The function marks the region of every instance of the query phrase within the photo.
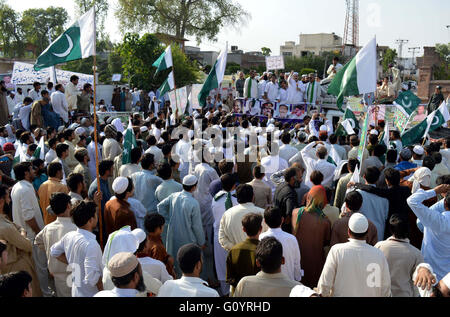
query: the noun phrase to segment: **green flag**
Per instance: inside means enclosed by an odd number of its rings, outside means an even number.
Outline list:
[[[124,147],[122,159],[122,164],[127,164],[131,163],[131,150],[136,147],[137,147],[137,143],[136,140],[132,126],[131,118],[130,117],[128,126],[124,136]]]
[[[171,67],[173,67],[173,61],[172,57],[171,46],[169,45],[159,58],[154,63],[152,66],[157,68],[157,69],[154,76],[156,76],[159,72],[167,69]]]
[[[398,97],[394,102],[394,104],[396,104],[402,107],[409,116],[415,111],[420,104],[421,103],[421,99],[416,96],[415,94],[410,91],[405,91],[400,93]]]
[[[214,65],[210,73],[206,79],[200,92],[198,96],[199,103],[202,107],[206,107],[206,101],[207,97],[210,93],[210,91],[216,88],[219,88],[223,80],[226,67],[227,63],[227,58],[228,46],[226,49],[221,52]]]
[[[351,124],[353,129],[360,129],[358,120],[357,119],[354,113],[350,107],[351,106],[347,106],[346,110],[343,117],[343,121],[347,120],[348,119]],[[347,135],[346,129],[345,128],[342,124],[342,122],[341,123],[336,130],[336,136],[343,136]]]
[[[34,159],[35,158],[38,158],[42,160],[46,159],[45,158],[44,150],[45,151],[44,137],[41,137],[40,141],[38,146],[33,154]]]
[[[364,123],[363,130],[362,128],[360,144],[358,150],[358,160],[360,163],[361,164],[362,162],[364,151],[366,147],[367,135],[368,130],[369,126],[369,115],[370,114],[366,113],[366,117]]]
[[[432,132],[436,130],[446,123],[450,118],[450,117],[447,106],[445,102],[443,102],[439,108],[434,112],[432,113],[435,115],[429,115],[427,119],[429,124],[430,124],[429,132]]]
[[[174,75],[171,71],[166,80],[159,89],[160,91],[160,96],[164,96],[166,93],[174,89],[175,88],[174,79]]]
[[[34,70],[37,71],[52,66],[70,61],[86,58],[95,55],[95,39],[96,35],[94,6],[89,10],[76,22],[63,33],[43,51],[38,58],[34,66]]]
[[[329,86],[328,93],[337,97],[337,106],[341,111],[345,95],[346,96],[353,96],[368,93],[372,93],[376,90],[377,66],[376,43],[376,38],[373,38],[370,42],[359,51],[357,55],[340,70],[335,76]]]
[[[413,145],[420,141],[423,136],[425,135],[428,125],[427,119],[425,119],[419,124],[412,128],[408,130],[401,136],[401,140],[404,147],[408,146]]]

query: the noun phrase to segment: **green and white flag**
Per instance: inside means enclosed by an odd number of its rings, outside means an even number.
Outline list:
[[[355,128],[360,129],[358,120],[357,119],[350,106],[347,106],[346,110],[343,117],[343,120],[336,130],[336,134],[339,138],[339,136],[343,136],[349,134],[347,130],[343,124],[347,119],[351,126],[352,130],[357,129]]]
[[[353,96],[368,93],[372,93],[376,90],[377,68],[376,41],[375,36],[370,42],[359,51],[357,55],[338,72],[329,86],[328,93],[337,97],[337,106],[342,112],[342,106],[345,96]]]
[[[174,89],[175,88],[174,75],[172,70],[168,76],[168,77],[166,80],[159,89],[160,93],[160,96],[163,96],[168,92]]]
[[[16,150],[13,162],[13,166],[14,166],[19,163],[27,161],[26,160],[26,155],[24,152],[24,148],[21,142],[19,140],[18,145],[18,146]]]
[[[402,107],[409,116],[415,111],[420,104],[421,103],[421,99],[416,96],[415,94],[410,91],[405,91],[400,93],[398,97],[394,102],[394,104]]]
[[[70,61],[86,58],[95,55],[96,31],[94,6],[91,9],[81,16],[82,17],[63,33],[44,50],[38,58],[34,66],[34,70],[37,71],[52,66]]]
[[[364,151],[366,147],[367,136],[368,132],[369,124],[369,113],[366,113],[366,117],[364,123],[364,125],[362,129],[360,143],[358,150],[358,160],[362,165],[362,162]]]
[[[403,133],[404,134],[401,136],[401,140],[404,148],[408,146],[413,145],[420,141],[427,131],[428,127],[428,123],[427,119],[425,119],[419,124]]]
[[[221,53],[215,63],[202,88],[198,96],[199,103],[202,108],[206,106],[206,99],[209,94],[211,90],[219,88],[223,80],[226,67],[227,63],[227,56],[228,46]]]
[[[132,125],[131,119],[130,117],[128,126],[124,136],[124,147],[122,159],[122,164],[127,164],[131,163],[131,150],[136,147],[137,147],[137,144],[134,132]]]
[[[432,132],[438,129],[443,126],[446,122],[450,120],[450,114],[449,114],[447,106],[445,102],[443,102],[440,107],[429,116],[427,118],[429,128],[427,132]]]
[[[40,141],[38,145],[38,146],[33,154],[34,159],[35,158],[38,158],[42,160],[46,159],[45,158],[45,150],[44,137],[41,137]]]
[[[171,67],[173,67],[173,62],[172,55],[171,46],[169,45],[159,58],[154,62],[153,67],[157,68],[157,69],[154,76],[156,76],[159,72],[167,69]]]

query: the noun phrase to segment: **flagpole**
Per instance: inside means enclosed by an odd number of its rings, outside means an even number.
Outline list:
[[[174,85],[175,98],[176,108],[175,112],[174,112],[175,120],[177,120],[177,117],[179,116],[175,115],[175,113],[178,110],[178,104],[177,91],[177,87],[175,77],[174,67],[173,56],[172,52],[171,50],[172,64],[172,69]],[[170,76],[170,73],[169,74]],[[170,118],[169,119],[170,121]]]
[[[96,61],[96,19],[95,4],[94,0],[94,28],[95,32],[94,37],[94,52],[93,61],[94,67],[93,65],[94,83],[94,99],[93,97],[94,105],[94,131],[95,153],[96,169],[97,187],[97,191],[100,192],[101,190],[100,183],[99,166],[98,145],[97,124],[96,101]],[[103,249],[103,226],[102,211],[101,202],[98,207],[99,209],[99,213],[98,217],[99,221],[99,239],[101,248]]]

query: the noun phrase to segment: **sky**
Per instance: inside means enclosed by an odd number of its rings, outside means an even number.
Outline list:
[[[219,33],[217,42],[203,41],[199,47],[203,50],[220,51],[228,41],[229,46],[234,45],[245,51],[259,51],[263,47],[269,47],[272,51],[272,55],[279,55],[281,45],[288,41],[295,41],[298,45],[300,33],[329,33],[333,32],[342,37],[345,23],[345,0],[317,0],[313,1],[297,0],[240,0],[242,7],[250,13],[251,17],[246,24],[237,28],[229,27],[225,28]],[[402,39],[408,40],[403,49],[403,57],[409,57],[413,54],[407,51],[409,47],[421,47],[420,53],[415,56],[423,55],[423,46],[433,46],[437,43],[450,43],[450,27],[446,28],[450,23],[450,0],[360,0],[360,45],[363,45],[376,35],[378,45],[391,47],[399,50],[395,40]],[[75,19],[75,6],[73,0],[19,0],[6,0],[8,4],[17,11],[23,11],[29,8],[45,8],[52,5],[65,7],[71,18],[68,24]],[[118,0],[109,0],[110,8],[106,25],[106,30],[113,42],[119,42],[122,38],[114,13]],[[197,46],[195,39],[185,44],[191,46]]]

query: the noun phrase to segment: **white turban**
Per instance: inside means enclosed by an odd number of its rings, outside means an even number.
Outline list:
[[[413,194],[419,190],[421,185],[425,186],[426,187],[430,187],[431,185],[431,171],[428,169],[430,168],[422,167],[416,171],[410,179],[410,183],[411,181],[413,182],[412,193]]]
[[[110,123],[115,126],[118,132],[123,132],[124,130],[123,124],[122,123],[120,119],[118,118],[115,119]]]
[[[122,252],[126,252],[135,253],[139,246],[141,242],[145,240],[146,236],[145,232],[141,229],[136,229],[132,231],[130,226],[125,226],[109,235],[102,259],[102,262],[105,267],[107,266],[109,260],[116,254]]]

